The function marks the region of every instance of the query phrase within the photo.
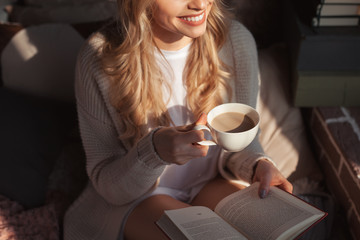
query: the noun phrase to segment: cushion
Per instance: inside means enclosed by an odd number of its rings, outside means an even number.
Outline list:
[[[27,95],[11,90],[4,88],[0,88],[0,150],[1,154],[0,163],[0,194],[18,202],[27,208],[31,208],[42,205],[44,202],[48,181],[48,177],[52,170],[56,159],[58,158],[69,133],[76,125],[76,115],[75,106]]]
[[[74,101],[74,88],[75,66],[77,54],[84,41],[83,37],[69,25],[65,24],[46,24],[29,27],[21,30],[14,36],[3,50],[1,57],[3,85],[10,89],[23,92],[32,95],[70,102]]]
[[[322,175],[311,148],[308,142],[306,129],[303,120],[300,109],[290,104],[289,68],[287,58],[287,47],[282,44],[278,44],[266,49],[259,50],[259,62],[262,85],[260,91],[259,111],[261,116],[261,123],[260,125],[261,131],[259,139],[264,148],[265,152],[273,159],[279,169],[289,180],[294,181],[306,177],[311,177],[314,181],[321,180]]]
[[[14,35],[23,28],[21,25],[9,23],[0,23],[0,57],[3,50],[7,45]],[[0,86],[3,86],[3,82],[1,78],[1,67],[0,69]],[[0,65],[1,63],[1,57],[0,59]]]
[[[0,195],[0,240],[14,240],[18,239],[25,240],[35,240],[33,239],[42,240],[59,240],[60,225],[57,218],[55,209],[53,204],[48,204],[44,206],[38,208],[32,209],[27,210],[16,202],[12,201],[5,197]]]

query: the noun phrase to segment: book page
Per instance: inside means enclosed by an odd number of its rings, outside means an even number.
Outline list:
[[[267,197],[262,200],[258,195],[258,189],[259,183],[255,183],[243,190],[241,190],[227,197],[221,201],[215,209],[218,214],[229,221],[245,235],[250,239],[276,239],[283,233],[287,231],[295,231],[293,230],[289,230],[303,221],[310,220],[298,226],[298,231],[291,233],[286,233],[285,239],[291,236],[296,236],[312,224],[308,222],[314,222],[321,217],[317,216],[313,217],[314,213],[323,216],[325,213],[309,205],[303,201],[275,187],[272,187]]]
[[[187,239],[200,240],[231,240],[229,239],[237,240],[242,239],[247,240],[238,231],[228,224],[220,217],[216,215],[213,211],[208,208],[204,207],[196,206],[185,208],[165,211],[166,216],[180,229]],[[179,236],[171,236],[168,230],[164,229],[163,230],[167,233],[171,239],[179,239]],[[163,228],[165,224],[161,224],[161,219],[156,223],[162,228]]]

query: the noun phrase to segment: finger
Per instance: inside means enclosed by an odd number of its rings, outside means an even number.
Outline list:
[[[208,146],[195,145],[191,144],[189,145],[184,145],[177,149],[175,153],[171,154],[173,157],[173,162],[181,165],[189,161],[190,160],[206,156],[208,151]]]
[[[199,142],[203,140],[204,140],[204,132],[202,131],[195,130],[191,130],[186,132],[181,132],[178,136],[179,138],[177,139],[181,142],[187,144],[185,143],[191,144]]]
[[[259,184],[258,194],[260,198],[265,198],[268,194],[269,191],[272,178],[273,177],[269,174],[263,175],[260,180],[260,186]]]
[[[204,113],[202,113],[196,121],[196,122],[193,123],[188,125],[184,126],[177,127],[177,130],[183,132],[185,132],[193,130],[193,128],[197,125],[206,125],[207,121],[207,115]]]
[[[205,157],[206,156],[208,152],[209,146],[205,146],[198,144],[194,143],[183,152],[185,155],[190,156],[193,158]]]
[[[208,147],[209,146],[201,146],[195,143],[202,141],[203,139],[204,141],[204,133],[203,131],[191,130],[192,131],[183,132],[179,132],[177,133],[175,138],[173,138],[174,141],[172,145],[176,146],[177,151],[176,149],[177,154],[180,153],[186,155],[193,154],[190,156],[198,155],[203,152],[207,153]]]
[[[204,113],[203,112],[195,123],[195,126],[193,127],[201,125],[206,125],[207,121],[207,115]],[[200,138],[201,136],[201,140],[205,140],[205,132],[202,130],[199,131],[198,129],[197,132],[199,135]],[[197,140],[196,142],[198,142]]]
[[[196,120],[195,125],[206,125],[207,121],[207,115],[204,113],[202,113],[199,117],[197,121]]]
[[[280,188],[290,193],[292,193],[293,189],[293,185],[287,180],[284,178],[284,181],[279,185],[279,189]]]
[[[181,126],[176,127],[176,130],[180,132],[187,132],[193,130],[193,129],[195,126],[196,122],[190,124],[189,125]]]
[[[172,163],[180,164],[180,165],[184,164],[190,160],[193,159],[203,157],[207,155],[207,149],[202,146],[197,146],[192,144],[192,143],[189,143],[185,144],[179,144],[171,145],[168,147],[160,146],[160,149],[156,149],[160,157],[165,160]]]

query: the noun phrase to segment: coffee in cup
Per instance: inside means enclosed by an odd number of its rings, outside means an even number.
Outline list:
[[[255,127],[255,123],[254,122],[248,115],[238,112],[224,112],[226,113],[222,113],[217,116],[215,116],[211,122],[211,126],[215,129],[219,131],[231,133],[241,132],[249,130],[254,127]]]
[[[207,117],[208,121],[208,126],[200,125],[195,126],[194,130],[204,130],[210,132],[212,140],[205,140],[197,143],[203,145],[219,145],[226,150],[233,152],[241,151],[251,143],[255,137],[258,131],[260,119],[258,112],[253,108],[245,104],[237,103],[225,103],[227,104],[222,104],[214,108],[209,112]]]

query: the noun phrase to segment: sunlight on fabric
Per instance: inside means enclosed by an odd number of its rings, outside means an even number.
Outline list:
[[[27,32],[24,32],[23,35],[23,39],[21,39],[17,38],[13,43],[14,52],[18,53],[18,57],[24,61],[24,62],[29,60],[35,56],[37,53],[38,55],[38,50],[36,46],[35,45],[31,43],[30,37],[28,36]],[[26,42],[26,44],[23,43]]]

